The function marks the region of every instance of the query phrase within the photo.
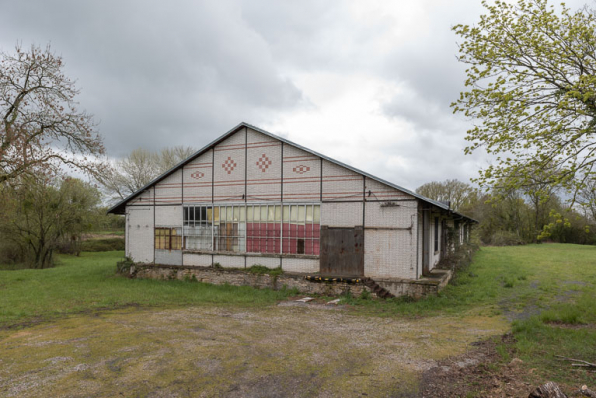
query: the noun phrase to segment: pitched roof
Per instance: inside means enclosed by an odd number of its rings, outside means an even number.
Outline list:
[[[363,171],[302,146],[284,138],[244,122],[242,122],[192,155],[182,161],[138,190],[109,209],[107,213],[124,214],[126,203],[140,194],[153,185],[164,179],[173,173],[179,168],[190,162],[215,146],[239,130],[246,127],[300,149],[340,166],[377,181],[381,183],[401,191],[432,205],[462,217],[473,222],[478,222],[468,217],[449,208],[447,204],[437,201],[428,198],[409,190]]]

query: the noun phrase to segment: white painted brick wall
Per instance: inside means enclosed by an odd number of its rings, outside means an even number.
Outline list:
[[[282,163],[281,156],[282,146],[280,141],[248,128],[247,167],[247,193],[249,202],[277,201],[281,201],[281,175]]]
[[[127,205],[149,204],[153,204],[153,188],[149,188],[128,203]]]
[[[383,203],[379,202],[367,202],[365,212],[366,214],[365,227],[382,227],[407,228],[416,224],[417,206],[416,202],[401,202],[396,206],[383,206]]]
[[[364,185],[363,176],[356,173],[350,170],[323,159],[323,199],[337,201],[346,200],[350,201],[363,199]]]
[[[320,190],[321,162],[320,158],[302,150],[289,145],[284,145],[283,154],[284,159],[283,172],[283,179],[284,183],[283,192],[283,202],[320,202]]]
[[[361,226],[363,222],[363,214],[362,216],[363,207],[363,203],[350,203],[346,202],[342,203],[321,203],[321,225],[326,225],[332,227],[348,227]]]
[[[280,258],[265,257],[247,256],[246,261],[246,267],[250,267],[254,265],[260,265],[273,269],[278,268],[280,265]]]
[[[377,230],[365,229],[365,276],[372,277],[405,278],[416,279],[416,260],[417,256],[416,247],[418,230],[417,217],[417,205],[413,202],[406,202],[403,206],[395,207],[384,207],[378,202],[367,202],[365,228],[375,227],[384,228],[412,228],[408,230]]]
[[[245,193],[245,143],[246,137],[245,130],[242,129],[217,145],[215,148],[214,161],[214,174],[215,178],[214,191],[214,201],[218,203],[225,202],[245,202],[242,197]]]
[[[410,195],[405,193],[394,188],[367,177],[366,180],[366,197],[375,200],[394,200],[415,199]],[[370,190],[370,196],[368,195]]]
[[[441,225],[441,217],[439,213],[431,213],[431,220],[430,243],[429,241],[430,247],[429,251],[430,255],[430,260],[429,269],[432,270],[438,263],[440,259],[441,243],[442,243],[440,238],[442,226]],[[435,228],[435,219],[437,216],[439,219],[439,242],[437,251],[434,250]]]
[[[417,225],[418,241],[417,245],[418,255],[418,277],[422,276],[423,266],[423,219],[422,212],[419,212],[417,219],[418,221]]]
[[[244,263],[244,256],[237,256],[217,255],[213,255],[213,263],[219,263],[222,267],[227,268],[244,268],[245,264]]]
[[[126,206],[127,221],[126,230],[127,246],[126,250],[127,256],[131,258],[136,262],[153,262],[154,256],[154,237],[153,206]]]
[[[308,259],[288,258],[284,258],[282,262],[282,270],[286,272],[308,273],[312,273],[319,272],[320,268],[320,263],[318,259]]]
[[[211,203],[212,199],[212,171],[213,173],[212,160],[213,152],[211,149],[188,164],[184,166],[184,203]]]
[[[169,176],[155,185],[156,191],[156,196],[155,198],[156,204],[164,204],[181,203],[182,191],[182,171],[183,170],[179,169]]]
[[[158,227],[181,227],[183,222],[182,206],[173,206],[157,205],[155,211],[155,225]]]
[[[183,262],[185,266],[212,266],[212,257],[213,256],[209,255],[190,253],[183,253]]]

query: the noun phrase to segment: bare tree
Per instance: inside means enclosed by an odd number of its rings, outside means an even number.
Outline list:
[[[188,147],[178,146],[171,148],[165,148],[159,152],[152,152],[141,148],[134,150],[126,157],[116,161],[111,169],[104,172],[98,179],[104,188],[104,190],[110,197],[111,201],[121,200],[140,189],[157,177],[194,153],[195,149]]]
[[[92,173],[97,172],[104,165],[98,160],[105,153],[101,138],[95,129],[91,114],[77,110],[75,98],[79,92],[75,87],[75,83],[64,75],[62,58],[54,54],[48,45],[45,50],[33,45],[29,51],[25,51],[17,44],[15,54],[0,52],[0,183],[9,182],[20,176],[37,173],[51,174],[64,165]]]
[[[431,199],[441,201],[449,201],[451,208],[457,211],[465,207],[477,199],[477,191],[470,185],[455,179],[449,180],[449,179],[442,182],[435,181],[424,184],[416,189],[416,192]]]

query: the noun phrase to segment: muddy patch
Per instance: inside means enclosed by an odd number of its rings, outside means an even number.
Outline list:
[[[504,363],[496,348],[499,343],[507,348],[510,354],[514,355],[513,347],[514,339],[509,333],[501,337],[499,341],[493,338],[479,342],[471,346],[467,352],[461,355],[439,361],[437,366],[425,372],[422,377],[420,396],[425,397],[445,398],[456,397],[483,397],[487,398],[500,397],[527,397],[532,390],[531,375],[523,366],[523,361],[515,358],[508,363]]]

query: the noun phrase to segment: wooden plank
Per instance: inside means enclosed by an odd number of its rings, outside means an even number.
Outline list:
[[[325,275],[342,276],[364,276],[364,231],[362,227],[348,228],[330,228],[326,226],[321,226],[321,242],[320,265],[321,273]]]

